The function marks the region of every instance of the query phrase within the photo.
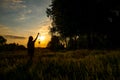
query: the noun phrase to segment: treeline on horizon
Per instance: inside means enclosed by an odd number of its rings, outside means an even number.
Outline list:
[[[13,43],[7,44],[6,41],[7,43],[7,39],[6,39],[2,36],[0,36],[0,52],[3,51],[8,51],[21,50],[25,50],[26,49],[24,45],[20,45],[17,43]]]
[[[50,30],[52,37],[50,42],[49,42],[47,47],[54,50],[59,49],[67,48],[68,49],[79,49],[83,48],[90,49],[113,49],[120,48],[120,40],[119,36],[120,32],[119,28],[120,24],[120,3],[117,1],[119,0],[52,0],[51,5],[47,8],[46,12],[48,17],[51,19],[52,19],[52,27],[51,25]]]

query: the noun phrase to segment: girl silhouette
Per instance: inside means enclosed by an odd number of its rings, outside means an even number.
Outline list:
[[[34,45],[36,40],[37,40],[39,34],[39,32],[34,40],[33,41],[33,37],[31,36],[29,36],[28,43],[27,44],[28,54],[30,57],[31,60],[34,55],[34,48],[35,46]]]

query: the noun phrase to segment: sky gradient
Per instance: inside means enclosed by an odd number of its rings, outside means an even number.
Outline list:
[[[36,36],[38,32],[42,35],[40,36],[45,36],[45,38],[42,42],[41,40],[41,44],[38,44],[37,41],[35,47],[45,47],[47,43],[50,39],[49,31],[49,27],[51,22],[49,18],[47,18],[46,12],[46,8],[48,8],[51,2],[51,0],[1,0],[0,3],[0,35],[4,36],[7,40],[7,43],[18,43],[26,46],[28,38],[30,35],[34,37],[35,39],[35,35]]]

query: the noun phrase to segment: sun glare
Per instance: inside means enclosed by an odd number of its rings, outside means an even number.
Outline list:
[[[41,41],[44,41],[45,40],[45,36],[39,36],[39,38],[37,38]]]
[[[35,44],[36,47],[41,47],[45,48],[50,40],[51,39],[50,36],[46,35],[48,36],[44,35],[39,35],[36,43]]]

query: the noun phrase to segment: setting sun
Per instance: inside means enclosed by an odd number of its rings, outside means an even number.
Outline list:
[[[48,42],[51,40],[51,36],[50,35],[40,34],[38,37],[37,42],[35,44],[36,47],[40,47],[44,48],[47,47]]]
[[[40,36],[39,35],[38,40],[43,41],[45,40],[45,36]]]

